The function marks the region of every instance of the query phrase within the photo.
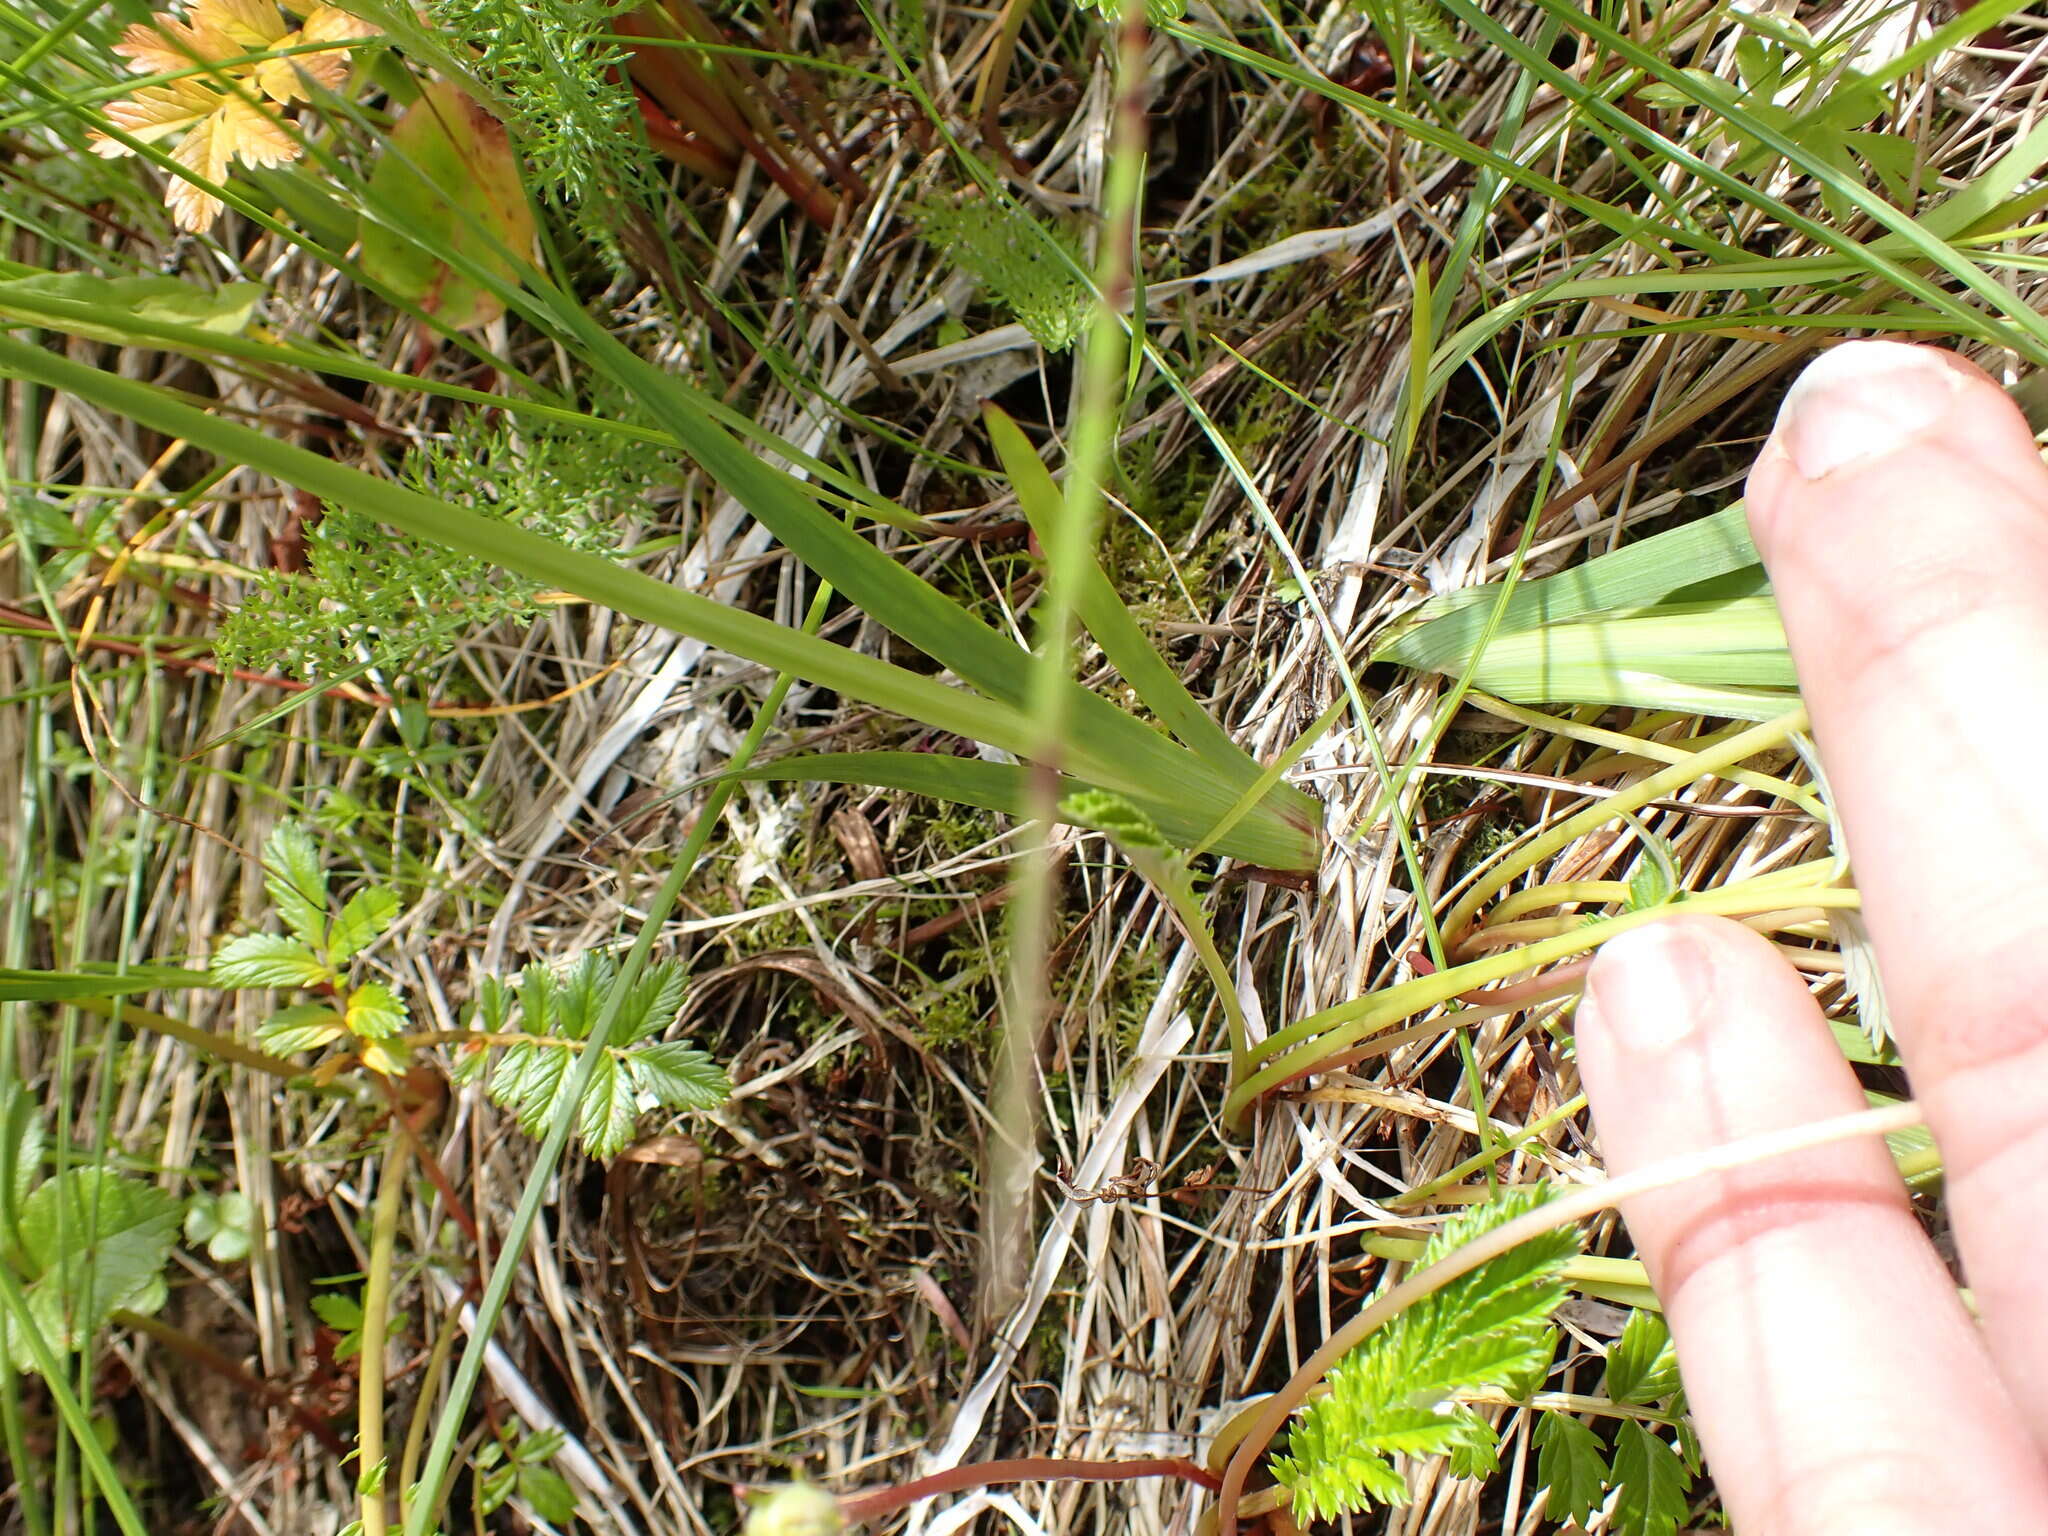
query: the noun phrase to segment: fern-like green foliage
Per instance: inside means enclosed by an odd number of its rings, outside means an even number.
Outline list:
[[[932,204],[917,208],[914,217],[924,237],[947,260],[972,276],[990,296],[1009,310],[1043,348],[1052,353],[1066,350],[1083,332],[1091,301],[1090,291],[1058,253],[1062,250],[1085,270],[1085,260],[1076,243],[1064,231],[1041,223],[1022,208],[1006,200],[952,205]]]
[[[730,1096],[731,1085],[723,1069],[707,1054],[685,1043],[657,1039],[673,1023],[682,1004],[687,976],[678,964],[667,962],[649,966],[626,996],[608,1048],[576,1109],[575,1134],[586,1155],[607,1160],[625,1148],[641,1112],[658,1108],[699,1111],[716,1108]],[[490,978],[480,990],[475,1021],[488,1042],[499,1048],[486,1091],[530,1136],[544,1133],[571,1079],[572,1060],[598,1020],[617,973],[610,958],[589,953],[562,972],[538,963],[527,966],[515,991]],[[465,1058],[458,1075],[471,1079],[484,1070],[484,1051]],[[516,1007],[520,1034],[507,1034]]]
[[[656,163],[637,129],[638,109],[624,73],[628,52],[613,28],[616,0],[428,0],[427,13],[452,39],[474,51],[476,76],[490,89],[493,112],[505,122],[522,152],[528,184],[574,213],[580,226],[616,263],[621,259],[613,229],[623,208],[651,206],[657,184]]]
[[[1466,48],[1457,36],[1450,19],[1436,0],[1393,0],[1397,27],[1411,38],[1422,52],[1440,57],[1459,58],[1465,54]]]
[[[1390,1457],[1448,1455],[1457,1475],[1480,1476],[1498,1465],[1494,1433],[1475,1411],[1454,1401],[1456,1393],[1525,1384],[1548,1364],[1556,1342],[1549,1318],[1565,1296],[1562,1268],[1580,1250],[1577,1229],[1553,1229],[1487,1262],[1403,1311],[1349,1354],[1328,1376],[1328,1394],[1309,1404],[1290,1434],[1287,1454],[1273,1459],[1274,1477],[1291,1491],[1297,1520],[1328,1519],[1380,1503],[1406,1502],[1407,1484]],[[1448,1224],[1424,1251],[1423,1266],[1542,1203],[1543,1185],[1510,1192]]]
[[[496,623],[529,619],[538,609],[539,587],[478,559],[414,540],[345,508],[330,508],[306,529],[306,572],[263,571],[217,633],[216,653],[224,666],[275,667],[309,682],[358,676],[367,668],[385,676],[413,672],[442,658],[467,635]],[[533,431],[502,420],[490,425],[475,423],[409,453],[401,474],[411,486],[594,552],[614,549],[624,510],[639,498],[660,459],[641,442],[554,426]]]

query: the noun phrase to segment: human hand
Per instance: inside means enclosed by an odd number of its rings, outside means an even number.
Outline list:
[[[1901,1054],[1945,1161],[1948,1208],[1983,1325],[1973,1323],[1918,1223],[1881,1141],[1842,1142],[1627,1200],[1622,1210],[1665,1306],[1709,1465],[1740,1536],[2048,1531],[2048,1065],[2048,800],[2036,781],[2048,754],[2048,476],[2021,413],[1983,372],[1938,349],[1861,340],[1826,353],[1794,386],[1749,481],[1748,518],[1774,587],[1850,848]],[[1618,937],[1593,962],[1577,1027],[1582,1074],[1611,1172],[1866,1107],[1863,1094],[1804,985],[1760,936],[1724,919],[1678,918]]]

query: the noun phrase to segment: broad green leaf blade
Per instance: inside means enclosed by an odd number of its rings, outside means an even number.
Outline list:
[[[1612,1475],[1621,1492],[1611,1529],[1626,1536],[1673,1536],[1687,1514],[1692,1476],[1675,1450],[1638,1421],[1624,1420],[1617,1426]]]
[[[735,777],[757,781],[847,783],[894,789],[1019,816],[1030,814],[1026,767],[925,753],[866,752],[792,756],[752,767]],[[1194,847],[1214,828],[1221,814],[1205,788],[1175,777],[1141,786],[1122,773],[1106,786],[1139,808],[1177,847]],[[1305,845],[1313,846],[1313,833],[1287,816],[1247,815],[1215,844],[1219,851],[1248,862],[1274,868],[1300,868]],[[1071,777],[1062,777],[1057,788],[1060,799],[1094,787]]]
[[[0,969],[0,1002],[53,1002],[74,999],[101,999],[154,991],[183,990],[215,984],[210,973],[169,966],[136,966],[117,973],[88,970],[70,972]]]
[[[1620,1337],[1607,1351],[1606,1396],[1617,1402],[1650,1406],[1677,1392],[1680,1386],[1677,1361],[1669,1330],[1661,1315],[1639,1309],[1631,1314]]]
[[[620,1069],[617,1058],[607,1050],[597,1063],[585,1087],[578,1109],[577,1134],[586,1156],[607,1162],[621,1152],[629,1140],[637,1115],[632,1083]]]
[[[310,949],[322,949],[326,937],[328,881],[316,844],[305,828],[293,820],[280,823],[265,841],[263,859],[265,886],[288,930]]]
[[[1474,687],[1517,702],[1578,702],[1686,710],[1746,719],[1772,719],[1797,705],[1796,677],[1774,602],[1766,596],[1717,603],[1673,605],[1579,620],[1509,635],[1496,635],[1471,671]]]
[[[179,1201],[154,1187],[100,1167],[72,1168],[39,1186],[23,1204],[20,1223],[21,1253],[30,1316],[45,1338],[58,1350],[80,1349],[117,1309],[147,1312],[162,1304],[164,1270],[181,1216]],[[18,1362],[29,1356],[24,1341],[10,1328],[9,1351]]]
[[[484,325],[502,314],[505,306],[493,291],[463,275],[467,263],[477,263],[504,282],[516,282],[526,265],[536,228],[506,128],[456,82],[445,79],[430,83],[400,117],[379,151],[365,202],[379,210],[379,217],[363,219],[360,256],[366,275],[397,298],[457,329]],[[460,258],[452,263],[435,253],[445,250]]]
[[[717,1108],[731,1096],[731,1083],[724,1069],[706,1053],[682,1042],[647,1044],[632,1051],[626,1061],[636,1087],[654,1096],[664,1107],[699,1111]]]
[[[1588,616],[1649,607],[1717,577],[1735,577],[1731,586],[1719,590],[1731,597],[1767,590],[1741,502],[1711,516],[1638,542],[1548,577],[1519,583],[1504,605],[1496,635],[1507,636]],[[1373,659],[1394,661],[1423,670],[1455,673],[1483,633],[1501,589],[1496,583],[1444,594],[1425,603],[1376,649]]]
[[[301,941],[284,935],[259,933],[240,936],[221,946],[213,956],[210,974],[215,985],[236,988],[290,988],[314,985],[331,979],[329,971]]]
[[[369,887],[352,896],[332,925],[328,941],[329,959],[339,969],[386,930],[397,913],[400,904],[396,893],[386,888]]]
[[[316,1050],[343,1038],[347,1031],[347,1024],[342,1014],[332,1007],[316,1003],[293,1004],[279,1010],[261,1025],[256,1032],[256,1040],[265,1049],[277,1055],[293,1055],[303,1051]]]
[[[1178,675],[1154,647],[1092,556],[1076,596],[1076,609],[1083,624],[1102,646],[1106,657],[1145,703],[1187,747],[1226,773],[1236,777],[1249,758],[1195,700]],[[991,440],[1030,523],[1043,544],[1061,524],[1062,495],[1053,478],[1015,421],[993,404],[984,406],[984,416]]]
[[[1551,1520],[1586,1523],[1602,1503],[1609,1473],[1599,1437],[1591,1428],[1567,1414],[1547,1411],[1540,1416],[1533,1436],[1538,1450],[1537,1483],[1547,1490],[1546,1513]]]
[[[256,283],[234,282],[212,291],[192,282],[166,276],[108,278],[68,271],[0,280],[0,317],[12,318],[23,313],[63,316],[71,333],[123,346],[133,336],[128,324],[132,318],[160,321],[213,333],[234,333],[244,328],[264,290]]]
[[[409,1011],[404,1001],[388,986],[379,982],[370,982],[353,989],[348,996],[345,1014],[348,1030],[361,1040],[388,1040],[401,1032],[409,1021]]]

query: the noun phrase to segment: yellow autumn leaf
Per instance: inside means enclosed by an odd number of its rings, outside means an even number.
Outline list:
[[[195,80],[184,79],[165,86],[140,88],[132,98],[111,103],[105,111],[109,120],[125,132],[146,143],[154,143],[184,131],[216,110],[221,100],[219,94]],[[128,146],[97,131],[89,137],[94,153],[110,158],[130,153]]]
[[[333,5],[313,5],[295,30],[272,0],[193,0],[181,18],[167,11],[127,29],[114,50],[142,72],[181,77],[138,88],[134,97],[108,105],[107,118],[114,126],[146,144],[180,135],[171,159],[197,176],[219,184],[235,162],[261,167],[279,166],[297,158],[301,149],[284,120],[260,104],[262,97],[281,105],[311,97],[310,84],[336,91],[347,82],[349,48],[375,33],[366,23]],[[196,232],[208,228],[223,209],[220,198],[187,180],[173,179],[165,198],[177,227]],[[109,158],[130,152],[128,144],[97,131],[89,137],[93,152]],[[215,66],[210,76],[190,75],[195,65]],[[283,51],[319,44],[322,51],[296,54]]]

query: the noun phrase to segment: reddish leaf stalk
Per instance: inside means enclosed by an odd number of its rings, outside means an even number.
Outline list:
[[[948,1469],[922,1478],[841,1498],[839,1511],[849,1522],[883,1518],[921,1499],[1001,1483],[1037,1481],[1115,1482],[1150,1477],[1175,1477],[1215,1493],[1221,1486],[1218,1477],[1186,1457],[1093,1461],[1046,1457],[1026,1457],[987,1462]]]

